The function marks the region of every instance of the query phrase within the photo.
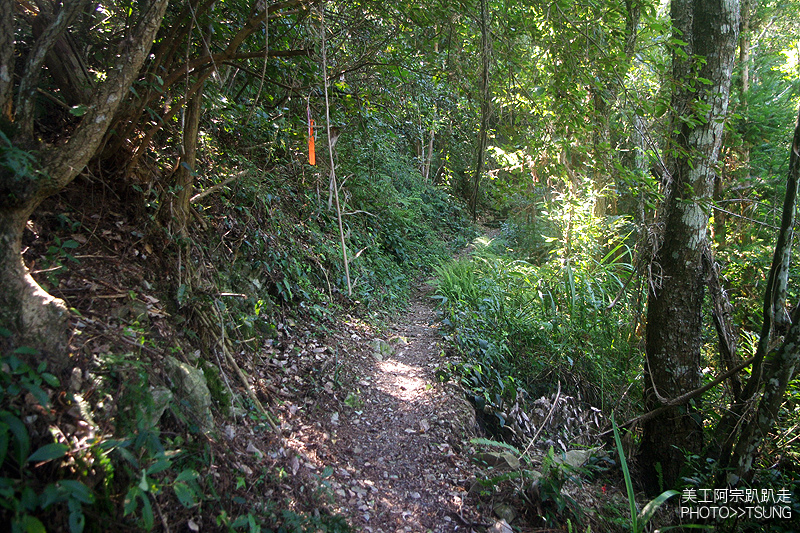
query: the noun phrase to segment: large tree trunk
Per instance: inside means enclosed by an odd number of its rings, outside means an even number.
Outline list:
[[[68,313],[64,303],[48,294],[32,279],[24,265],[20,251],[23,231],[32,210],[28,205],[23,207],[0,209],[0,286],[4,287],[0,293],[0,325],[13,333],[17,333],[17,338],[13,339],[15,346],[30,346],[41,350],[43,357],[49,361],[51,370],[64,369],[65,361],[63,357],[66,339],[65,335]]]
[[[0,326],[12,334],[11,344],[41,350],[46,353],[56,369],[66,367],[69,363],[64,350],[67,341],[66,308],[63,302],[48,295],[28,274],[21,258],[21,239],[28,218],[44,198],[61,190],[77,176],[96,152],[112,118],[144,63],[159,28],[169,0],[153,0],[143,4],[138,22],[130,29],[119,51],[115,65],[109,65],[107,79],[94,92],[86,113],[66,142],[37,146],[34,134],[33,110],[41,68],[47,54],[64,33],[83,1],[66,2],[35,43],[20,75],[20,88],[16,107],[19,132],[8,150],[25,150],[38,147],[37,169],[22,174],[0,165],[0,288]],[[11,71],[10,64],[0,64],[0,74]],[[2,35],[0,42],[8,41],[8,35]]]
[[[668,148],[670,173],[665,200],[663,241],[656,254],[648,305],[647,318],[645,381],[645,407],[648,411],[658,408],[669,400],[699,387],[702,339],[701,309],[704,297],[705,276],[701,254],[706,241],[708,218],[707,206],[712,194],[714,173],[722,137],[722,119],[726,114],[738,30],[739,0],[672,0],[671,14],[677,39],[689,43],[673,54],[673,76],[678,84],[673,95],[673,145]],[[694,409],[676,405],[645,423],[640,452],[643,480],[649,492],[676,485],[684,461],[684,452],[698,453],[704,440],[702,422]],[[699,70],[699,77],[711,81],[705,86],[695,78],[695,55],[706,60]],[[694,121],[684,120],[694,112]]]

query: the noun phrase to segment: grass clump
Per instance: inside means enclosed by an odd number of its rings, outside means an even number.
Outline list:
[[[506,235],[479,247],[472,256],[437,267],[436,296],[440,301],[439,311],[449,339],[456,345],[462,359],[455,372],[473,396],[493,405],[515,401],[520,391],[532,399],[547,393],[561,380],[564,390],[605,411],[616,406],[639,370],[634,302],[618,298],[633,271],[629,251],[622,242],[611,243],[602,254],[585,247],[581,252],[565,255],[564,250],[556,247],[548,253],[549,259],[538,264],[521,258],[525,253],[509,253],[508,229]]]

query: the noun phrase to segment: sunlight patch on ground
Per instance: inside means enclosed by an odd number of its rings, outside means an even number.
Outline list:
[[[380,370],[386,374],[383,381],[387,383],[388,387],[384,392],[402,400],[407,400],[424,392],[426,389],[427,381],[413,376],[423,371],[420,367],[407,365],[396,361],[381,361],[377,365]]]
[[[487,236],[481,236],[473,240],[471,244],[476,248],[484,248],[490,246],[494,239]]]

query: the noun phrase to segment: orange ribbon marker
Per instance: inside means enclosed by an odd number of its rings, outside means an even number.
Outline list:
[[[311,118],[310,112],[310,108],[307,108],[308,120],[309,127],[308,128],[308,161],[310,165],[315,166],[316,164],[315,150],[314,133],[314,122]]]

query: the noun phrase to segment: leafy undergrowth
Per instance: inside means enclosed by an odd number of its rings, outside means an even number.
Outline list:
[[[635,429],[612,440],[612,419],[630,419],[641,413],[642,346],[636,327],[641,309],[635,295],[624,295],[634,269],[624,237],[604,243],[592,240],[590,228],[584,232],[583,240],[570,251],[563,246],[564,240],[515,249],[531,229],[510,222],[487,238],[475,240],[473,254],[438,267],[435,282],[440,318],[455,361],[441,372],[442,379],[456,379],[468,393],[488,438],[474,441],[484,451],[475,455],[485,468],[476,490],[485,504],[509,516],[521,515],[533,526],[578,531],[643,531],[651,518],[654,524],[687,526],[678,509],[680,490],[714,490],[716,477],[723,475],[712,460],[690,455],[680,487],[671,487],[651,503],[635,490],[637,435]],[[752,492],[784,490],[791,500],[780,512],[797,516],[798,470],[791,460],[780,459],[779,464],[768,464],[766,457],[795,457],[797,450],[780,431],[767,449],[755,479],[747,489]],[[776,531],[793,531],[791,520],[770,519],[768,507],[763,517],[694,519],[689,527],[731,531],[757,531],[769,524]],[[794,391],[780,411],[786,428],[793,426]],[[713,402],[705,415],[714,419]]]
[[[412,163],[389,153],[377,154],[382,169],[364,152],[355,159],[376,174],[353,172],[341,191],[354,296],[348,299],[335,212],[328,209],[320,174],[307,174],[292,164],[262,172],[243,159],[227,158],[198,179],[198,187],[211,187],[232,174],[241,176],[194,206],[189,231],[173,232],[160,213],[161,192],[141,186],[113,189],[79,177],[64,193],[47,201],[29,224],[24,259],[37,281],[71,308],[70,368],[61,372],[26,365],[38,355],[24,350],[3,358],[0,423],[0,520],[16,531],[107,531],[111,524],[122,530],[296,532],[350,530],[344,519],[331,512],[326,469],[298,472],[297,458],[287,452],[275,430],[289,405],[312,411],[346,401],[350,376],[342,352],[351,341],[343,319],[352,315],[382,322],[405,301],[410,285],[472,235],[457,205],[441,190],[421,181]]]
[[[14,356],[3,358],[3,431],[8,446],[0,479],[6,521],[17,531],[43,531],[42,523],[51,531],[106,531],[112,522],[125,530],[254,531],[350,531],[345,521],[326,510],[330,503],[325,470],[297,473],[296,457],[287,451],[267,419],[245,400],[241,385],[235,385],[225,366],[218,367],[216,377],[207,380],[214,400],[215,425],[203,430],[204,422],[195,409],[176,396],[165,401],[163,393],[173,387],[159,345],[127,346],[124,332],[96,323],[82,326],[82,335],[105,338],[107,351],[90,356],[88,342],[75,357],[76,369],[59,380],[43,368],[32,369]],[[309,409],[343,402],[346,381],[337,379],[335,347],[347,339],[323,337],[310,330],[296,331],[288,326],[280,328],[279,341],[266,351],[254,388],[272,414],[286,415],[283,402],[293,402]],[[207,372],[213,368],[196,361]]]
[[[567,258],[555,253],[549,261],[538,264],[516,257],[509,249],[509,228],[493,239],[480,242],[472,255],[438,268],[436,283],[442,321],[456,349],[463,354],[463,363],[453,370],[467,390],[471,391],[477,408],[493,415],[490,422],[516,444],[525,443],[532,435],[509,411],[521,403],[528,408],[543,394],[550,394],[558,384],[579,403],[586,403],[605,413],[621,411],[624,416],[636,411],[637,398],[626,393],[632,386],[640,367],[633,307],[636,302],[617,299],[632,271],[629,251],[623,244],[613,243],[601,253],[585,253]],[[583,420],[575,420],[576,425],[585,425]],[[545,445],[559,444],[555,439]]]

